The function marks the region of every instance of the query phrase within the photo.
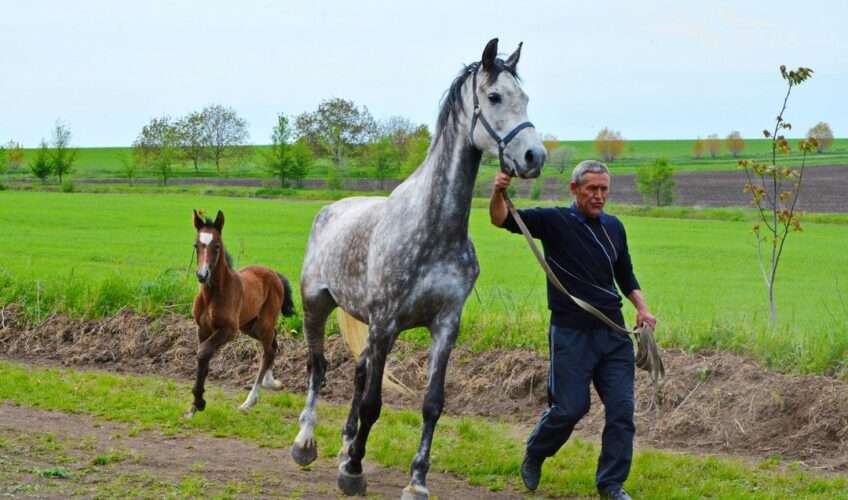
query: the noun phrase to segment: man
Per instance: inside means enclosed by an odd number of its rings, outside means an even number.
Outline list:
[[[593,383],[605,407],[605,424],[596,478],[597,489],[603,498],[630,499],[622,487],[631,467],[634,432],[634,350],[629,337],[614,330],[584,310],[548,282],[547,295],[551,316],[549,334],[550,361],[548,387],[549,406],[528,439],[521,474],[527,489],[537,489],[544,460],[556,453],[569,437],[576,423],[588,412],[590,403],[589,384]],[[575,200],[571,207],[539,208],[518,211],[533,237],[541,241],[547,261],[569,293],[590,303],[619,325],[624,326],[621,297],[615,289],[614,281],[635,307],[637,324],[647,323],[653,329],[657,323],[645,302],[632,268],[624,227],[618,219],[603,212],[609,191],[610,177],[607,167],[601,162],[588,160],[576,165],[569,186]],[[498,171],[490,205],[491,223],[518,234],[520,229],[509,212],[503,194],[512,179],[507,175]]]

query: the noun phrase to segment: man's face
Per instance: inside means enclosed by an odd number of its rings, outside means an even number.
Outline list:
[[[575,198],[575,202],[579,210],[588,217],[595,218],[599,217],[607,200],[610,183],[610,176],[606,173],[586,173],[583,177],[583,182],[579,185],[572,181],[570,184],[571,191]]]

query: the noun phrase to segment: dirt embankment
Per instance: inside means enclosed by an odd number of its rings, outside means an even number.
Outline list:
[[[848,471],[848,383],[822,376],[791,376],[765,371],[747,358],[727,353],[687,353],[677,350],[664,351],[668,380],[656,392],[644,372],[637,373],[637,438],[639,445],[671,449],[735,454],[754,457],[777,456],[813,467],[839,471]],[[79,321],[56,315],[35,328],[26,326],[14,305],[0,310],[0,355],[16,359],[57,362],[69,367],[92,367],[122,372],[156,374],[188,380],[194,376],[196,343],[193,322],[181,317],[148,318],[128,311],[100,321]],[[534,422],[546,407],[547,358],[537,352],[492,350],[476,353],[457,347],[448,370],[446,414],[505,418],[526,423]],[[241,388],[253,382],[259,360],[254,340],[243,336],[225,347],[211,363],[210,381]],[[391,372],[416,393],[414,397],[388,393],[383,398],[391,405],[417,409],[426,384],[427,352],[400,340],[390,359]],[[339,336],[330,336],[325,350],[329,365],[322,398],[339,403],[349,403],[354,364]],[[281,352],[275,364],[275,373],[290,392],[306,392],[306,348],[302,340],[280,335]],[[593,392],[592,410],[580,424],[579,433],[598,437],[604,421],[602,405]]]

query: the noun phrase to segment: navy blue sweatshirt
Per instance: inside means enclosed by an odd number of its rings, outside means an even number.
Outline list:
[[[541,241],[547,261],[560,281],[571,294],[592,304],[616,323],[625,326],[621,310],[622,298],[616,290],[614,280],[625,297],[640,286],[633,272],[624,226],[616,217],[602,213],[599,218],[588,218],[573,205],[568,207],[524,209],[518,211],[533,237]],[[556,326],[581,329],[600,329],[609,327],[582,309],[568,297],[560,292],[547,280],[548,305],[551,312],[551,322]],[[501,227],[515,233],[520,233],[520,229],[510,213]]]

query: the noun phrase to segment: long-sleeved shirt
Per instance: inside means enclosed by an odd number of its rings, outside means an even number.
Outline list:
[[[616,217],[603,213],[597,218],[588,218],[574,205],[566,207],[523,209],[518,211],[533,237],[541,241],[546,259],[558,278],[571,294],[590,303],[623,327],[622,299],[614,286],[615,281],[625,297],[640,286],[634,274],[628,248],[624,226]],[[547,290],[548,306],[551,311],[551,321],[554,325],[567,328],[588,329],[608,328],[604,323],[582,309],[568,297],[557,290],[548,279]],[[501,227],[515,233],[520,233],[520,229],[510,213]]]

